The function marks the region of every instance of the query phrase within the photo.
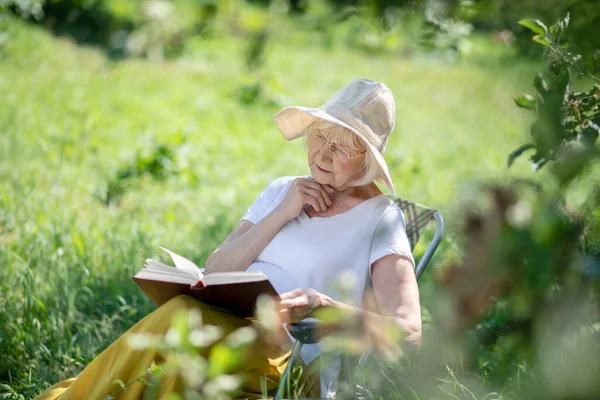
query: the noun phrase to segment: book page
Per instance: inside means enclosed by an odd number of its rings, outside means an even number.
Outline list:
[[[212,273],[205,276],[203,280],[208,285],[221,285],[237,283],[255,282],[264,281],[268,280],[267,276],[261,272],[225,272],[221,273]]]
[[[134,280],[138,279],[163,282],[170,283],[180,284],[193,285],[197,283],[197,279],[186,273],[183,273],[179,275],[175,274],[143,269],[134,276]],[[171,267],[170,270],[176,270],[175,268]]]
[[[179,255],[161,246],[160,248],[169,254],[175,265],[177,269],[186,273],[190,275],[199,280],[203,279],[203,275],[199,268],[191,261],[182,256]]]
[[[170,265],[167,265],[155,260],[150,259],[146,259],[144,266],[142,269],[143,271],[160,273],[169,275],[173,276],[175,275],[179,276],[183,276],[187,278],[191,278],[195,282],[197,282],[197,277],[190,274]]]

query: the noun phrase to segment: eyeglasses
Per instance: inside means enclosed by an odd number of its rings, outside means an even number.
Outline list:
[[[310,136],[310,140],[315,147],[320,148],[325,144],[327,144],[330,152],[333,157],[344,163],[349,161],[367,152],[365,150],[353,156],[346,151],[335,144],[328,141],[321,133],[315,133]]]

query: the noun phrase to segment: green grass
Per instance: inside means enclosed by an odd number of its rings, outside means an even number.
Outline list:
[[[137,60],[112,63],[98,50],[78,47],[67,39],[58,39],[40,29],[9,18],[9,39],[0,52],[0,380],[28,397],[59,380],[75,376],[85,363],[154,307],[129,278],[147,257],[158,257],[161,244],[202,263],[235,224],[262,188],[276,176],[304,174],[308,172],[301,143],[286,143],[270,118],[283,105],[319,106],[352,78],[367,77],[385,82],[396,95],[397,125],[385,154],[399,195],[440,209],[449,215],[465,184],[473,180],[506,175],[506,155],[526,139],[528,116],[513,105],[512,97],[528,88],[534,67],[515,59],[507,63],[504,49],[484,39],[476,41],[482,53],[451,66],[427,57],[409,59],[393,54],[375,56],[337,45],[326,49],[300,36],[285,35],[270,43],[265,69],[270,101],[250,107],[241,105],[236,94],[244,75],[242,38],[191,40],[181,59],[158,64]],[[158,142],[175,149],[179,172],[161,180],[145,177],[128,181],[120,204],[107,207],[95,196],[114,177],[115,171],[130,166],[137,155],[152,152]],[[431,298],[434,288],[430,281],[422,287],[423,298]],[[516,174],[528,173],[527,163],[523,159],[512,171]]]

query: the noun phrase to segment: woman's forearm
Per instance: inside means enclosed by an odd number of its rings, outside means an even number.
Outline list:
[[[276,209],[276,210],[268,215],[237,238],[223,244],[210,255],[205,264],[205,273],[221,272],[244,271],[249,267],[282,227],[289,221]]]
[[[366,323],[374,323],[379,326],[391,323],[395,324],[404,334],[404,341],[411,346],[419,347],[421,340],[421,324],[420,315],[406,315],[386,316],[372,312],[337,301],[328,296],[322,295],[322,307],[333,307],[341,310],[353,320],[360,320]]]

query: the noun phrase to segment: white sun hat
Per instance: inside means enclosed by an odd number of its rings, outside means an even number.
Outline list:
[[[395,191],[386,162],[383,156],[389,135],[392,133],[395,123],[395,103],[392,92],[387,86],[380,82],[362,78],[351,81],[333,97],[318,108],[313,108],[298,106],[286,107],[273,116],[275,122],[285,139],[290,141],[303,136],[307,133],[307,128],[318,118],[326,120],[346,128],[358,136],[365,145],[366,149],[373,154],[380,168],[380,173],[377,179],[389,188],[395,196]]]

